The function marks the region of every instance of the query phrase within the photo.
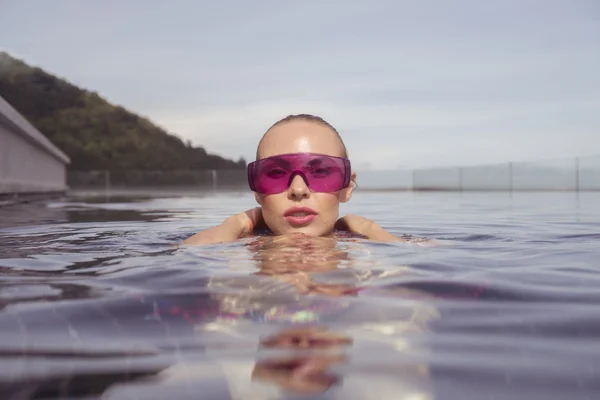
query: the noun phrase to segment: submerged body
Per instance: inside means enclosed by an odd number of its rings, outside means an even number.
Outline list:
[[[428,293],[396,285],[399,279],[414,277],[419,273],[406,266],[389,269],[373,268],[371,259],[363,268],[351,254],[353,250],[364,250],[365,242],[359,234],[335,232],[327,237],[297,233],[258,237],[244,242],[258,270],[247,277],[231,276],[211,277],[208,283],[216,309],[215,318],[199,321],[194,332],[206,343],[218,343],[214,346],[206,345],[206,352],[227,379],[228,398],[280,399],[290,395],[326,395],[332,399],[432,399],[431,376],[426,360],[430,349],[415,339],[427,334],[430,324],[440,317]],[[362,356],[375,349],[400,358],[409,357],[416,360],[404,367],[397,363],[366,381],[362,369],[340,373],[336,368],[347,368],[350,357]],[[159,375],[163,382],[201,379],[209,373],[200,363],[181,363],[168,368]],[[221,356],[223,342],[250,343],[257,348],[255,359],[229,359]],[[401,306],[380,305],[376,312],[362,304],[363,297],[370,298],[394,297],[404,301]],[[386,374],[394,374],[394,379],[388,379]]]
[[[364,240],[410,242],[410,238],[393,236],[374,221],[355,215],[339,216],[339,205],[351,199],[356,179],[345,146],[334,128],[318,119],[292,118],[271,126],[260,142],[255,161],[248,165],[249,185],[259,206],[230,217],[221,224],[200,232],[186,240],[186,244],[218,243],[253,237],[245,243],[258,267],[256,272],[245,279],[233,278],[210,279],[212,298],[218,305],[219,317],[207,324],[198,324],[196,333],[210,342],[217,342],[228,336],[236,340],[255,341],[261,349],[298,352],[298,355],[274,354],[252,362],[221,359],[218,364],[228,378],[228,388],[231,398],[246,398],[250,392],[253,398],[282,398],[288,393],[307,395],[324,393],[337,386],[332,398],[370,398],[375,399],[430,398],[428,366],[419,363],[404,370],[406,377],[391,383],[376,378],[366,387],[361,375],[346,374],[343,386],[329,368],[343,365],[347,356],[379,347],[413,357],[424,358],[428,352],[426,347],[409,343],[405,335],[420,335],[427,330],[428,323],[438,316],[427,295],[414,290],[390,286],[370,294],[411,298],[412,304],[387,314],[380,308],[374,322],[372,309],[363,308],[356,300],[371,291],[366,283],[406,274],[404,268],[395,268],[394,272],[354,269],[347,248],[349,242]],[[270,329],[251,339],[256,320],[281,324],[285,328],[274,331]],[[168,379],[189,375],[190,365],[180,365],[168,370]],[[329,330],[324,324],[333,323],[346,325],[342,331]]]

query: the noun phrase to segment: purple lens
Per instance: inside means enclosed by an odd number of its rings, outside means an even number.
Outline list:
[[[349,186],[350,180],[350,160],[343,158],[311,153],[295,153],[279,155],[251,162],[248,166],[248,179],[251,190],[263,194],[274,194],[283,192],[287,189],[296,175],[300,175],[312,192],[333,192],[338,191]]]

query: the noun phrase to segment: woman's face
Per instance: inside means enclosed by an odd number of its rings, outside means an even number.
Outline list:
[[[327,193],[311,192],[301,175],[296,175],[287,189],[281,193],[266,195],[255,193],[256,199],[261,206],[263,218],[270,229],[277,235],[296,232],[320,236],[331,233],[339,215],[339,203],[349,201],[352,191],[352,186],[336,192]],[[265,134],[258,148],[258,159],[289,153],[316,153],[339,157],[344,157],[344,148],[339,138],[330,128],[314,122],[298,120],[285,123],[275,126]],[[295,207],[308,207],[315,216],[308,222],[298,223],[294,218],[285,215]],[[352,181],[355,180],[356,173],[352,173]]]

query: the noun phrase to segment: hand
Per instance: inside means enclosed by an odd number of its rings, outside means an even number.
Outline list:
[[[353,342],[352,338],[346,335],[316,326],[311,326],[303,327],[299,326],[286,329],[276,334],[261,341],[261,345],[266,348],[299,348],[303,349],[310,348],[316,348],[320,349],[351,345]]]
[[[361,235],[371,240],[386,242],[406,242],[406,240],[398,237],[388,232],[372,220],[355,215],[346,215],[338,220],[335,225],[336,229],[346,230],[356,234]]]
[[[339,383],[340,377],[328,371],[333,367],[344,363],[346,359],[343,354],[331,354],[327,351],[325,354],[313,353],[309,353],[305,355],[292,353],[287,356],[280,355],[276,358],[272,359],[265,359],[258,361],[255,365],[251,375],[252,381],[261,381],[270,383],[278,386],[286,391],[302,395],[315,395],[324,393],[333,386]]]
[[[245,211],[233,217],[238,223],[240,228],[239,237],[247,236],[253,233],[256,228],[264,226],[264,220],[262,215],[262,211],[261,207],[256,207]]]
[[[344,347],[351,345],[353,340],[345,335],[312,327],[304,328],[299,327],[288,330],[261,341],[261,346],[265,348],[291,349],[306,350],[310,349],[319,350],[325,350],[325,352],[313,353],[311,352],[287,355],[280,355],[275,358],[269,358],[258,361],[252,373],[252,380],[260,380],[276,384],[289,391],[299,394],[312,394],[323,393],[339,381],[339,377],[327,371],[332,367],[345,362]]]
[[[220,225],[209,228],[194,235],[184,241],[183,244],[190,244],[194,245],[199,244],[217,243],[230,242],[252,234],[255,228],[264,224],[261,208],[257,207],[228,218]]]
[[[370,238],[372,237],[373,231],[377,224],[372,220],[356,215],[351,215],[351,214],[343,217],[338,220],[335,225],[335,229],[345,230]]]

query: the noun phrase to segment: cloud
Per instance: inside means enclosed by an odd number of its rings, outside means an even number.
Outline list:
[[[578,123],[569,118],[568,110],[586,111],[590,119],[594,119],[600,102],[560,102],[508,104],[501,108],[496,106],[480,107],[476,112],[461,106],[444,110],[433,107],[361,106],[346,107],[333,103],[301,102],[293,99],[270,103],[254,103],[247,106],[216,107],[195,111],[190,110],[154,115],[155,120],[199,144],[222,154],[234,154],[242,156],[248,160],[253,159],[256,144],[266,129],[277,120],[291,113],[307,112],[322,116],[336,126],[343,136],[353,158],[357,163],[370,163],[373,168],[394,168],[399,165],[418,166],[449,164],[468,164],[515,159],[527,159],[551,156],[559,157],[591,153],[590,143],[597,141],[595,128],[586,123]],[[566,135],[575,133],[582,137],[582,141],[565,141]]]

